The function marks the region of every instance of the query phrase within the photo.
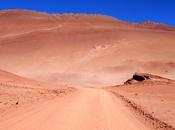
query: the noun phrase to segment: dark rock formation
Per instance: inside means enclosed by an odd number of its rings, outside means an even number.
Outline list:
[[[163,81],[167,82],[174,81],[172,80],[158,76],[146,73],[135,73],[132,78],[127,80],[124,84],[131,84],[139,82],[143,82],[148,80],[155,81]]]

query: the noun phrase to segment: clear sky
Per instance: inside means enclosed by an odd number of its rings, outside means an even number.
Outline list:
[[[0,9],[27,9],[41,11],[51,13],[89,13],[94,14],[94,13],[110,15],[115,17],[119,19],[133,22],[152,21],[159,22],[163,22],[168,24],[175,25],[175,0],[0,0]]]

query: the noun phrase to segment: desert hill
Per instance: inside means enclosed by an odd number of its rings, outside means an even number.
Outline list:
[[[33,88],[42,88],[48,86],[46,87],[50,86],[51,88],[57,86],[53,84],[49,84],[45,82],[42,82],[38,81],[23,77],[17,75],[3,70],[0,70],[0,84],[1,88],[3,86],[13,87],[11,88],[16,87],[20,87],[24,88],[22,87]],[[60,85],[60,87],[64,87],[62,86]]]
[[[94,86],[99,86],[114,85],[122,82],[129,78],[130,75],[134,72],[147,72],[174,79],[175,77],[175,53],[174,49],[175,36],[174,27],[167,25],[147,23],[138,23],[140,24],[126,22],[107,16],[102,15],[74,14],[48,14],[39,12],[24,10],[2,10],[0,13],[0,30],[4,30],[0,32],[0,68],[19,75],[39,80],[75,85]]]

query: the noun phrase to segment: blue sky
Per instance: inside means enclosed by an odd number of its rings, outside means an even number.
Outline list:
[[[161,22],[173,25],[175,25],[175,0],[0,0],[0,9],[25,9],[36,10],[51,13],[89,13],[94,14],[94,13],[110,15],[115,17],[119,19],[133,22],[152,21]]]

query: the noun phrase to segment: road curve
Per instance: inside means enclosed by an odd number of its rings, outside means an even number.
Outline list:
[[[150,130],[148,128],[136,119],[128,109],[124,106],[120,100],[110,93],[106,91],[101,89],[86,88],[78,91],[73,94],[47,102],[41,103],[30,108],[18,111],[0,122],[0,130]]]

